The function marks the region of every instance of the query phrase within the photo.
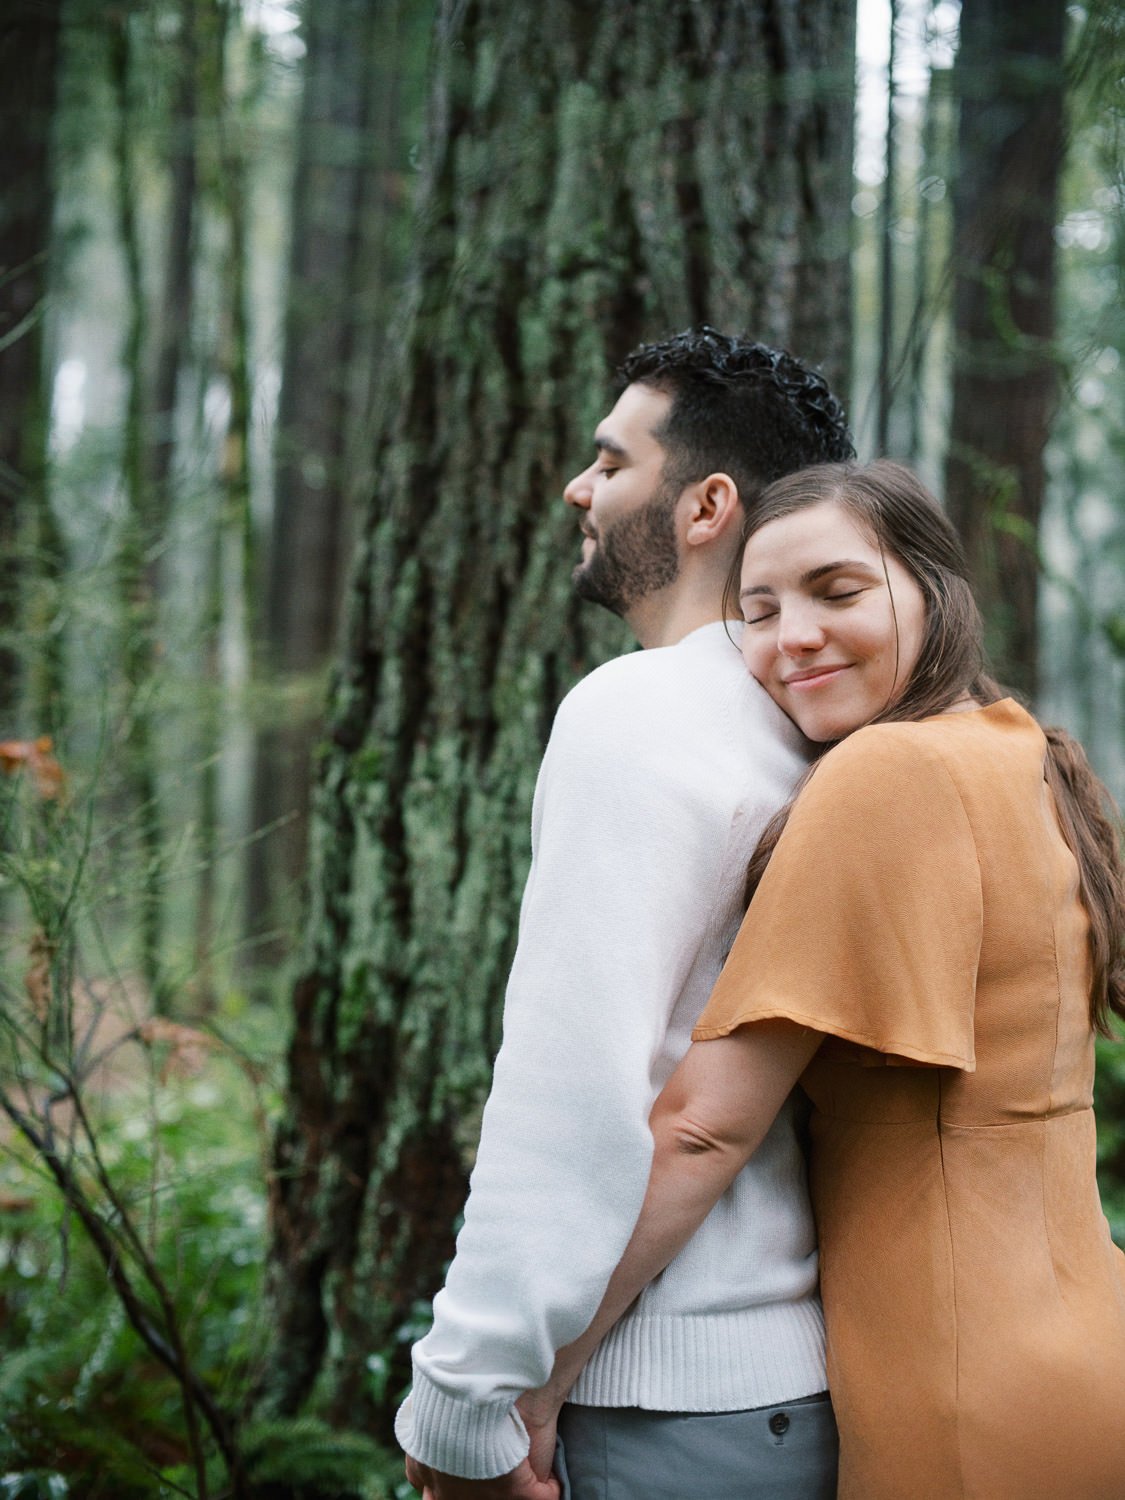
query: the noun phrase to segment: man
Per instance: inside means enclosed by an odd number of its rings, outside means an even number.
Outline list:
[[[593,671],[561,704],[541,768],[532,815],[532,858],[506,1003],[504,1030],[462,1231],[430,1333],[414,1348],[415,1387],[397,1422],[410,1480],[434,1500],[556,1500],[551,1431],[527,1433],[515,1401],[547,1378],[556,1352],[587,1327],[634,1226],[647,1183],[652,1148],[647,1119],[653,1100],[682,1054],[741,918],[746,862],[766,821],[788,797],[804,765],[803,741],[744,669],[724,607],[727,578],[740,550],[741,519],[767,482],[803,466],[853,456],[842,410],[820,377],[786,354],[705,327],[638,350],[622,366],[623,393],[595,433],[596,460],[565,487],[585,538],[574,579],[579,594],[624,616],[645,649]],[[826,1401],[814,1239],[791,1110],[690,1243],[605,1338],[577,1383],[560,1426],[574,1500],[735,1495],[693,1470],[699,1445],[744,1448],[747,1422],[764,1442],[760,1488],[737,1493],[813,1500],[804,1458],[834,1440]],[[685,1445],[679,1413],[706,1415]]]

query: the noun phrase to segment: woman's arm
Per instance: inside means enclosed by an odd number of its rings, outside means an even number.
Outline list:
[[[584,1334],[560,1351],[548,1384],[520,1399],[519,1408],[531,1428],[549,1427],[594,1348],[650,1281],[663,1270],[686,1243],[760,1143],[823,1039],[822,1034],[785,1020],[770,1020],[743,1026],[727,1037],[693,1044],[656,1101],[650,1118],[655,1153],[640,1217],[596,1315]]]

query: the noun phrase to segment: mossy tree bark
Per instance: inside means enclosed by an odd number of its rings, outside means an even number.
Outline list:
[[[276,1139],[268,1320],[274,1342],[262,1380],[262,1407],[292,1414],[314,1391],[337,1422],[387,1432],[388,1413],[407,1379],[408,1321],[441,1282],[492,1062],[527,858],[527,823],[536,765],[559,697],[581,672],[626,644],[621,625],[575,606],[568,585],[578,532],[558,499],[567,472],[588,461],[593,427],[607,400],[607,370],[635,343],[704,319],[791,347],[843,384],[848,350],[848,244],[854,32],[849,0],[639,0],[626,6],[571,0],[526,7],[491,0],[449,0],[441,8],[413,286],[376,442],[373,489],[361,525],[313,810],[311,900],[294,998],[285,1110]]]
[[[953,399],[946,476],[947,504],[967,547],[998,676],[1032,698],[1037,687],[1037,618],[1039,525],[1045,485],[1044,451],[1056,400],[1058,366],[1055,346],[1055,231],[1063,144],[1065,0],[976,0],[962,9],[960,46],[953,83],[960,100],[959,163],[954,179],[953,216],[955,274]]]

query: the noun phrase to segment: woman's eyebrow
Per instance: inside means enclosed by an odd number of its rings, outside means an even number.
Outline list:
[[[851,570],[861,572],[873,577],[882,576],[868,564],[859,560],[845,559],[824,564],[812,569],[801,575],[800,582],[803,586],[814,583],[831,573],[842,570]]]

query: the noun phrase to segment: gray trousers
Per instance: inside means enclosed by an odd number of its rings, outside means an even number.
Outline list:
[[[838,1444],[832,1406],[826,1395],[752,1410],[713,1414],[682,1414],[626,1408],[597,1408],[566,1404],[560,1416],[556,1471],[562,1483],[563,1500],[835,1500]]]

